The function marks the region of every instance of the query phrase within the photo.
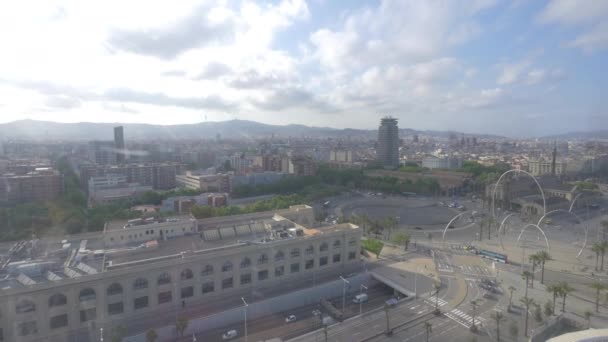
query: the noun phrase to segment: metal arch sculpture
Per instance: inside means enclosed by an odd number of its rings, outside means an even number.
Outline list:
[[[578,259],[583,252],[586,247],[588,239],[588,226],[587,224],[583,224],[583,222],[579,216],[573,212],[569,210],[567,211],[564,209],[557,209],[548,212],[540,218],[537,224],[540,228],[541,222],[548,216],[557,212],[562,212],[567,213],[573,216],[578,220],[578,224],[582,224],[584,228],[585,236],[584,240],[583,245],[580,250],[576,257]]]
[[[538,187],[540,191],[543,202],[543,215],[545,214],[546,210],[546,199],[542,187],[536,178],[530,173],[526,171],[522,170],[517,170],[513,169],[505,172],[501,175],[495,184],[495,185],[492,192],[492,215],[495,219],[496,218],[495,209],[495,202],[496,190],[498,185],[504,176],[512,172],[523,173],[527,175],[532,178]]]
[[[502,250],[505,250],[502,238],[501,232],[507,220],[508,219],[514,215],[516,215],[516,213],[510,213],[503,219],[499,227],[498,232],[499,241],[501,245]]]
[[[472,213],[471,209],[466,211],[462,212],[453,217],[448,223],[444,229],[442,236],[442,246],[444,246],[445,242],[445,235],[450,226],[455,220],[459,218],[463,215],[467,213]]]
[[[575,197],[572,201],[568,211],[570,211],[571,212],[576,201],[583,193],[580,193],[575,196]]]
[[[542,233],[545,240],[547,246],[547,250],[551,249],[547,238],[545,233],[542,228],[541,228],[536,224],[534,224],[530,223],[523,227],[518,237],[517,241],[519,242],[525,230],[529,227],[535,227]]]

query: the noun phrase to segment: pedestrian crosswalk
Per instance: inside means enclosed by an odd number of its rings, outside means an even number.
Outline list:
[[[428,298],[427,303],[428,303],[434,306],[437,305],[440,307],[444,306],[444,305],[448,304],[448,302],[441,298],[440,298],[437,300],[435,296]],[[438,302],[438,303],[435,302],[439,301]]]
[[[494,276],[493,272],[486,267],[482,266],[474,265],[461,265],[459,267],[462,273],[466,275],[477,276]]]
[[[458,323],[467,328],[470,328],[472,324],[473,320],[472,316],[458,309],[454,309],[449,312],[445,313],[446,316],[451,319]],[[477,325],[481,325],[482,321],[486,320],[482,317],[475,317],[475,324]]]
[[[453,267],[449,264],[439,261],[437,264],[438,271],[443,272],[454,272]]]

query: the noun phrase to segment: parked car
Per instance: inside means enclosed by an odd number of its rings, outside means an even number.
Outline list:
[[[233,329],[226,332],[222,335],[222,339],[225,340],[229,340],[237,337],[238,336],[238,332],[235,330]]]
[[[293,315],[290,315],[285,318],[285,322],[288,323],[295,322],[297,320],[296,316],[292,314]]]

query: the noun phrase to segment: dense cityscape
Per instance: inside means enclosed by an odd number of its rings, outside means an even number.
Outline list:
[[[608,67],[608,0],[379,0],[357,1],[293,0],[237,0],[123,1],[24,0],[0,2],[0,334],[0,342],[570,342],[608,341]]]
[[[601,327],[606,303],[602,279],[608,222],[604,219],[608,174],[608,142],[589,139],[521,139],[467,134],[410,132],[400,130],[397,118],[382,117],[375,139],[367,132],[331,132],[325,136],[264,136],[247,139],[215,137],[202,140],[137,141],[129,139],[129,129],[119,125],[104,133],[109,139],[84,141],[5,139],[1,151],[2,307],[9,308],[3,318],[2,335],[7,340],[97,340],[104,334],[116,340],[196,339],[205,340],[240,338],[247,333],[258,339],[315,340],[317,331],[345,341],[356,328],[362,340],[378,340],[394,334],[417,332],[442,314],[447,318],[431,324],[468,328],[458,336],[485,339],[500,333],[491,322],[510,319],[511,335],[547,336],[578,329],[577,318],[554,314],[556,302],[541,297],[564,296],[573,291],[573,310],[588,310]],[[514,291],[522,292],[521,275],[526,277],[524,306],[539,305],[533,321],[520,332],[521,303],[512,304]],[[368,329],[364,323],[386,314],[388,324]],[[244,323],[240,314],[244,303],[252,322]],[[561,289],[562,272],[572,279]],[[546,292],[529,297],[528,291]],[[159,310],[172,315],[153,315]]]

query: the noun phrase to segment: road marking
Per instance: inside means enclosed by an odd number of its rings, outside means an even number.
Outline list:
[[[412,310],[417,308],[421,305],[416,305],[409,308]]]

